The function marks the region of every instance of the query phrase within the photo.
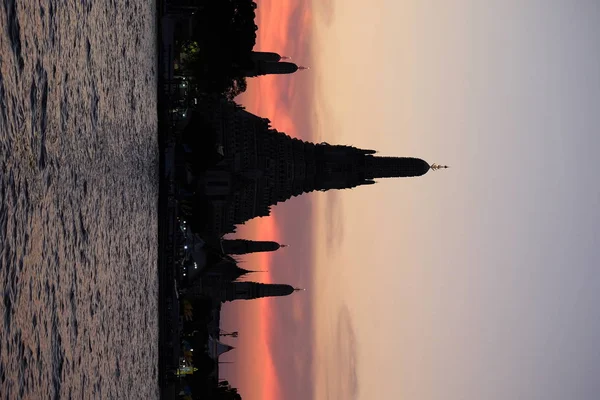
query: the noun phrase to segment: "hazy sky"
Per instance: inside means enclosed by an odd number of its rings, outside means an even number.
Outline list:
[[[305,196],[276,208],[274,218],[258,220],[245,230],[244,237],[289,240],[292,247],[260,259],[247,259],[248,267],[270,270],[259,279],[306,286],[308,291],[286,298],[229,305],[225,328],[240,329],[239,347],[227,356],[237,363],[222,370],[241,390],[244,399],[475,399],[600,399],[600,300],[600,188],[596,153],[600,147],[600,1],[489,1],[377,1],[339,0],[259,2],[259,49],[281,52],[313,68],[293,76],[256,79],[244,101],[250,109],[272,119],[274,127],[300,137],[377,149],[385,155],[415,156],[453,167],[413,179],[389,180],[353,190]]]

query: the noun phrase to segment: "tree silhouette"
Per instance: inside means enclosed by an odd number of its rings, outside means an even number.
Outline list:
[[[219,383],[217,389],[215,399],[224,400],[241,400],[242,398],[240,394],[238,393],[237,388],[232,388],[228,381],[223,381]]]
[[[231,99],[246,90],[246,82],[242,71],[252,64],[251,53],[256,41],[256,32],[258,28],[255,23],[255,15],[256,3],[248,0],[205,0],[202,12],[194,14],[194,34],[192,38],[193,46],[187,45],[185,69],[195,77],[206,92],[221,93]]]

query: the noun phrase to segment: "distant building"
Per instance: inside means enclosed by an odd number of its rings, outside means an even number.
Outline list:
[[[221,280],[203,279],[198,281],[191,287],[181,292],[188,296],[208,296],[220,302],[226,302],[238,300],[249,300],[267,297],[278,297],[290,295],[295,291],[301,290],[285,284],[268,284],[245,281],[232,281]]]
[[[234,349],[235,347],[225,344],[216,339],[209,335],[208,340],[207,348],[209,357],[210,357],[214,360],[218,360],[221,355]]]
[[[278,250],[280,248],[285,246],[273,241],[256,241],[240,239],[223,239],[221,243],[224,254],[234,254],[238,255],[245,254],[260,252],[270,252]]]
[[[286,296],[291,294],[298,289],[286,284],[268,284],[252,282],[233,282],[223,287],[221,293],[221,301],[225,302],[239,300],[248,300],[267,297],[277,297]]]
[[[362,185],[374,184],[376,179],[398,177],[414,177],[424,175],[431,169],[442,168],[435,164],[431,166],[423,159],[408,157],[378,157],[375,151],[348,146],[306,142],[289,136],[270,127],[269,120],[253,115],[240,106],[222,103],[205,109],[207,122],[215,134],[222,156],[219,162],[193,177],[196,193],[201,195],[204,202],[211,205],[211,215],[206,230],[222,234],[234,231],[236,225],[244,223],[250,219],[269,215],[271,206],[308,192],[352,188]]]
[[[290,74],[306,68],[299,66],[294,63],[286,61],[280,61],[283,60],[289,59],[289,57],[283,57],[276,53],[270,52],[252,52],[250,62],[247,68],[243,69],[244,76],[249,77],[255,77],[263,75],[282,74]]]
[[[277,53],[273,52],[260,52],[255,51],[251,52],[251,57],[253,61],[274,62],[279,62],[282,60],[288,60],[291,58],[286,56],[282,56]]]
[[[202,276],[200,280],[205,287],[219,288],[226,284],[234,281],[249,273],[255,271],[250,271],[239,267],[236,261],[230,257],[224,257],[221,261],[202,271]]]

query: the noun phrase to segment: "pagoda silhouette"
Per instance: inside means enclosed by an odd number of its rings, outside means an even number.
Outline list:
[[[431,165],[420,158],[378,156],[374,150],[362,149],[351,146],[309,142],[294,138],[271,127],[269,120],[250,113],[242,107],[232,102],[218,101],[205,106],[194,118],[201,118],[204,129],[209,128],[212,133],[211,140],[218,154],[211,165],[198,167],[194,149],[188,149],[189,173],[187,177],[190,190],[194,195],[194,208],[204,207],[210,209],[210,215],[202,221],[203,225],[198,231],[213,232],[219,234],[234,232],[236,226],[256,217],[268,216],[272,206],[296,196],[315,191],[325,191],[333,189],[345,189],[374,184],[377,179],[422,176],[432,169],[447,168],[436,164]],[[196,129],[192,134],[198,134]]]

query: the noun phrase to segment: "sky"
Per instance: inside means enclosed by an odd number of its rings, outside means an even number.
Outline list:
[[[600,4],[596,1],[489,0],[485,1],[334,0],[296,1],[258,1],[259,50],[277,51],[312,69],[289,76],[254,78],[241,102],[251,111],[270,118],[275,128],[304,139],[378,149],[384,155],[413,156],[452,167],[417,178],[388,180],[350,190],[305,195],[275,207],[273,217],[251,221],[236,236],[254,239],[276,239],[291,245],[273,254],[243,259],[249,269],[269,270],[252,277],[265,282],[288,283],[308,289],[285,298],[227,304],[223,328],[241,331],[235,349],[222,359],[236,362],[222,365],[223,376],[239,387],[244,399],[545,399],[599,399],[600,344],[600,309],[596,304],[600,291],[600,189],[595,152],[600,148]]]

